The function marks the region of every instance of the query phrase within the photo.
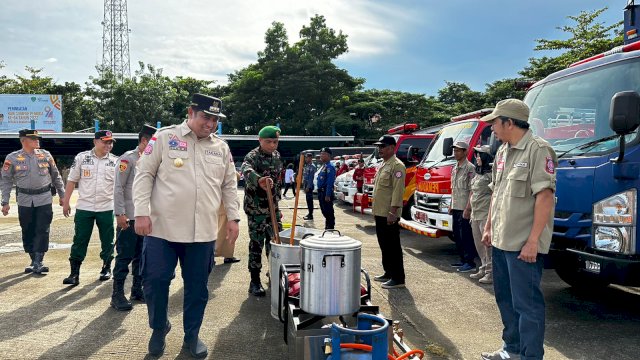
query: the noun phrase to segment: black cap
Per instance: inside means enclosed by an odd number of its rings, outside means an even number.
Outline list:
[[[41,139],[41,136],[39,135],[37,130],[23,129],[21,130],[19,130],[19,137],[27,137]]]
[[[114,141],[115,143],[115,139],[114,139],[111,131],[107,130],[99,130],[101,131],[95,132],[95,139],[99,139],[105,141]]]
[[[396,145],[396,140],[393,136],[387,135],[383,135],[378,141],[373,144],[374,145],[378,146],[379,145]]]
[[[329,154],[330,156],[332,153],[332,152],[330,148],[328,147],[324,147],[320,149],[320,152],[324,152]]]
[[[144,124],[139,133],[141,135],[150,135],[150,136],[154,135],[157,130],[155,127],[145,124]]]
[[[191,105],[196,107],[207,114],[219,116],[221,114],[222,104],[221,100],[217,98],[202,94],[197,93],[192,96],[192,103]]]
[[[304,154],[306,155],[304,156],[309,157],[313,157],[313,153],[309,152],[308,152]]]

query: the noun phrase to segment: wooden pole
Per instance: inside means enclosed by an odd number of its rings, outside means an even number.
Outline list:
[[[277,244],[280,244],[279,231],[278,222],[277,224],[276,216],[275,207],[274,207],[272,191],[270,186],[267,186],[267,191],[268,201],[273,232],[274,232],[274,236],[272,240],[273,241]]]
[[[301,153],[300,157],[298,171],[296,179],[296,187],[294,208],[293,217],[290,236],[290,245],[294,246],[294,239],[295,231],[297,216],[298,205],[300,193],[304,163],[304,159],[305,155]]]

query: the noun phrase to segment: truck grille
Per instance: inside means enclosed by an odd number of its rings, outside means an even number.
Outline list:
[[[415,195],[415,201],[416,207],[422,210],[435,212],[439,212],[439,203],[441,195],[430,196],[426,193],[416,192]]]
[[[373,185],[365,184],[363,186],[363,192],[367,194],[370,198],[373,197],[373,193],[374,187]]]

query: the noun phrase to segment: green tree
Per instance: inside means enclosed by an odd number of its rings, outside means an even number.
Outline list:
[[[609,25],[597,21],[598,17],[609,8],[605,7],[601,9],[592,11],[582,11],[576,16],[567,16],[575,24],[561,26],[556,28],[570,35],[568,39],[560,40],[537,39],[536,51],[564,51],[561,55],[553,57],[545,56],[539,58],[529,58],[529,65],[519,73],[524,77],[537,80],[542,79],[552,73],[563,69],[575,62],[606,51],[623,43],[623,34],[622,21]]]

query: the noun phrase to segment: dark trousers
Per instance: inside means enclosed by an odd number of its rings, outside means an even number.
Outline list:
[[[290,183],[286,183],[285,181],[284,193],[283,191],[283,196],[286,195],[286,194],[290,187],[295,197],[295,184],[294,182]]]
[[[52,204],[45,205],[36,207],[32,206],[18,206],[18,210],[19,222],[21,227],[22,233],[23,248],[26,253],[47,252],[49,247],[50,224],[51,224],[53,215],[52,208]]]
[[[309,190],[305,192],[307,206],[308,210],[308,214],[309,216],[313,216],[314,203],[313,195],[313,191],[311,190]]]
[[[69,259],[82,262],[86,256],[88,244],[90,240],[93,229],[94,221],[98,228],[101,247],[100,258],[105,262],[113,260],[114,236],[114,216],[112,210],[99,212],[87,211],[77,209],[74,219],[75,231]]]
[[[390,276],[394,280],[400,283],[405,283],[405,275],[403,263],[403,255],[401,246],[399,233],[400,227],[398,221],[391,225],[387,224],[387,217],[375,216],[376,234],[382,255],[382,263],[385,274]]]
[[[535,264],[516,259],[520,252],[504,251],[493,247],[493,283],[496,300],[501,316],[504,328],[502,337],[505,350],[521,355],[520,359],[543,359],[544,351],[543,347],[545,324],[545,304],[540,285],[544,261],[540,253]]]
[[[333,204],[333,194],[326,194],[330,197],[330,201],[327,202],[325,199],[325,190],[318,190],[318,194],[320,209],[322,213],[326,220],[325,223],[325,229],[335,229],[335,218]]]
[[[135,224],[135,220],[129,220],[129,226],[125,231],[118,227],[117,232],[116,247],[117,255],[115,259],[115,264],[113,274],[114,280],[124,280],[129,272],[129,264],[131,264],[131,269],[133,276],[140,276],[140,259],[144,237],[136,234],[134,228]]]
[[[469,219],[463,219],[463,210],[452,210],[452,214],[453,222],[452,226],[453,230],[454,240],[461,262],[471,265],[475,267],[475,259],[477,255],[477,252],[473,238],[472,230]]]
[[[215,241],[200,243],[180,243],[172,242],[156,237],[146,236],[143,243],[142,260],[143,288],[148,311],[150,327],[155,330],[165,329],[167,319],[169,288],[178,260],[180,264],[184,286],[183,318],[184,334],[184,341],[190,341],[198,336],[209,295],[207,284],[209,275],[214,267],[214,257]]]

